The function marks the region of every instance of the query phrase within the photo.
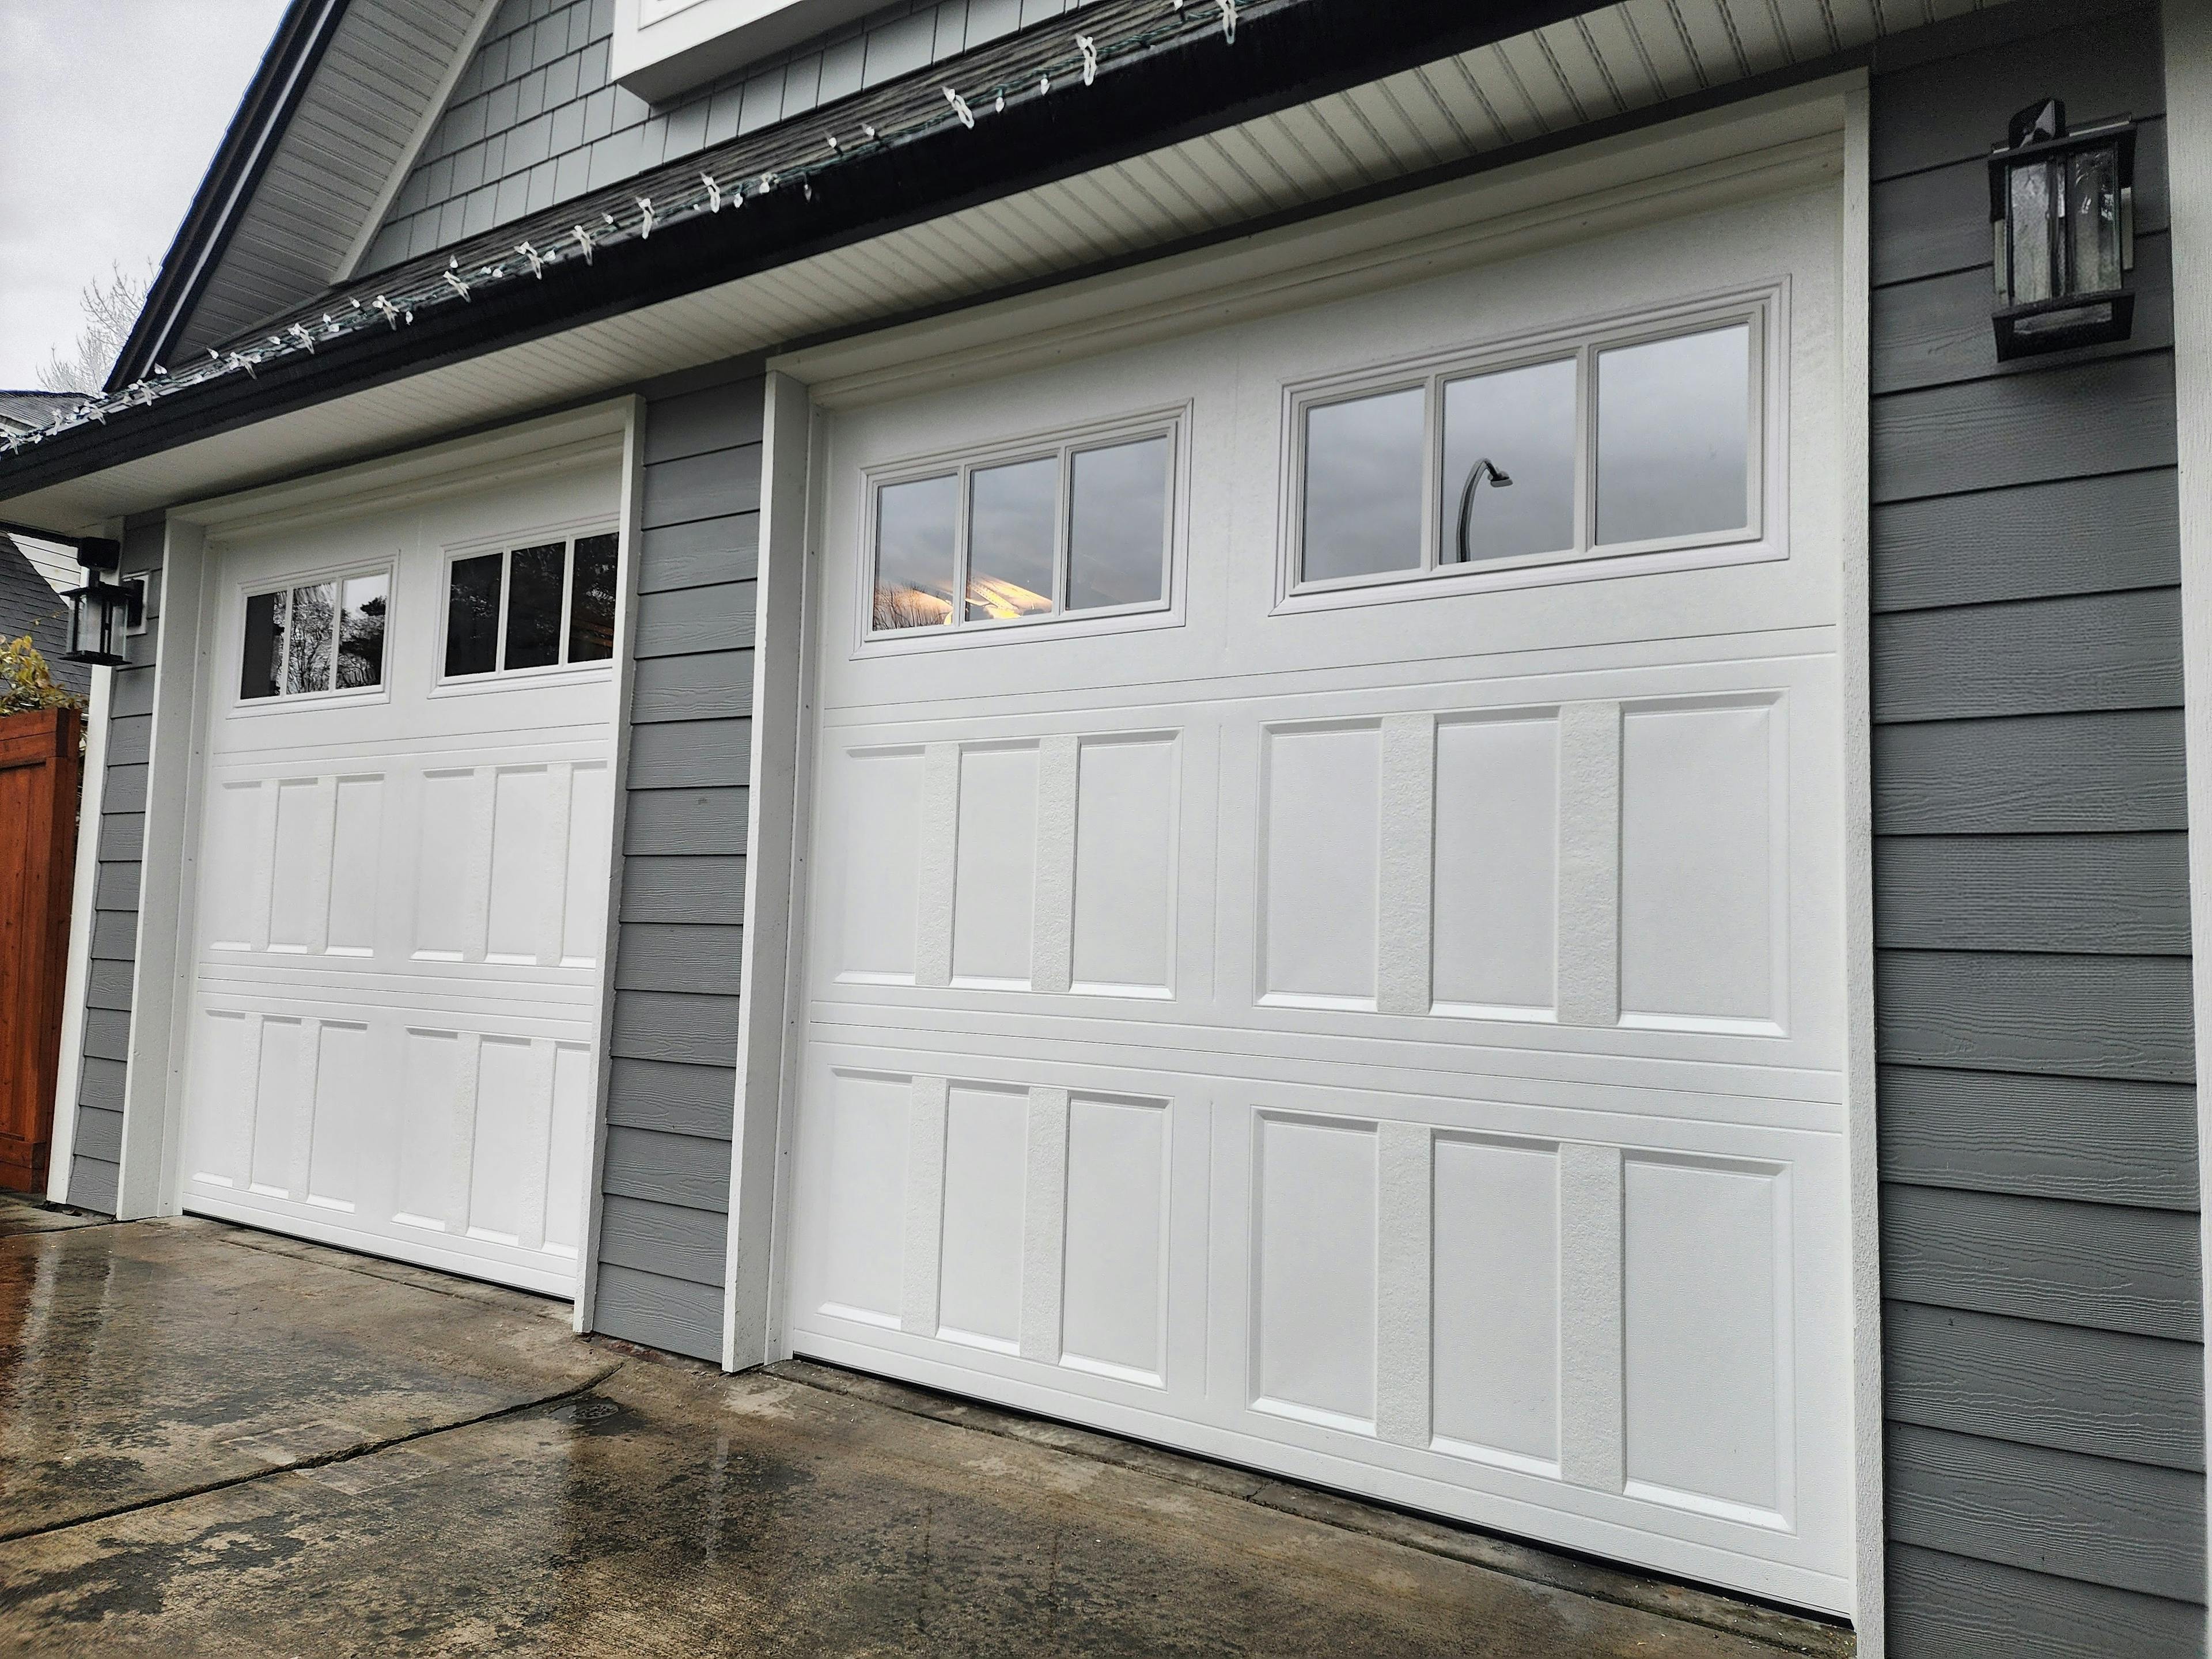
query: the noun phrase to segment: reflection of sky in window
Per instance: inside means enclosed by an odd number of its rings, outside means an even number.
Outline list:
[[[1597,540],[1608,544],[1741,529],[1748,520],[1749,326],[1738,325],[1603,351],[1598,359]]]
[[[1419,387],[1339,403],[1309,406],[1306,416],[1303,580],[1319,580],[1413,568],[1420,565],[1425,390]]]
[[[1164,436],[1075,453],[1073,459],[1067,606],[1070,610],[1158,601],[1162,593],[1170,446]]]
[[[1468,556],[1471,562],[1563,551],[1573,548],[1576,475],[1576,363],[1571,358],[1452,381],[1445,386],[1443,463],[1441,500],[1442,562],[1455,562],[1461,557],[1457,538],[1461,504],[1471,467],[1485,457],[1514,481],[1502,490],[1487,479],[1475,491],[1469,522]]]
[[[975,471],[970,477],[969,558],[966,615],[969,620],[1001,619],[1050,611],[1052,604],[1059,477],[1059,459],[1052,457]]]
[[[957,473],[884,487],[878,496],[877,562],[873,626],[879,629],[941,623],[950,619],[955,572],[955,540],[959,481]]]

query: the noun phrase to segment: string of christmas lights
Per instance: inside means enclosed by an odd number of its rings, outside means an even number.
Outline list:
[[[202,360],[173,368],[157,364],[150,375],[118,392],[89,398],[38,428],[0,440],[0,453],[12,454],[66,432],[242,374],[253,378],[261,367],[313,354],[317,347],[370,331],[412,326],[418,313],[471,303],[483,290],[526,278],[543,281],[549,269],[594,261],[598,252],[697,216],[743,209],[747,202],[777,191],[798,189],[811,200],[814,180],[854,159],[957,126],[972,131],[981,119],[1053,94],[1057,87],[1094,88],[1103,66],[1213,32],[1233,46],[1241,19],[1297,0],[1139,0],[1115,34],[1094,23],[1058,51],[1024,51],[989,83],[966,90],[949,83],[933,94],[919,76],[908,82],[917,112],[896,125],[862,120],[847,132],[820,129],[811,138],[795,132],[757,161],[718,177],[711,167],[618,204],[594,206],[558,234],[526,235],[493,256],[464,264],[457,252],[441,270],[398,274],[405,280],[368,285],[319,313],[278,323],[264,339],[210,349]]]

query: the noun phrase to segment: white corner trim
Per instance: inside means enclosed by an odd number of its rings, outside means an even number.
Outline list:
[[[56,1077],[47,1196],[54,1203],[67,1203],[82,1066],[84,1025],[91,955],[109,717],[114,670],[96,667],[92,673],[79,814],[59,1052]]]
[[[392,202],[411,173],[447,105],[459,80],[472,61],[501,0],[477,0],[477,12],[402,152],[351,244],[337,266],[337,281],[349,281],[360,274],[362,263],[390,210]]]
[[[772,372],[765,377],[761,508],[740,996],[724,1304],[723,1367],[734,1372],[771,1358],[775,1248],[789,965],[794,949],[794,885],[799,866],[799,788],[811,409],[805,386],[787,376]]]
[[[2212,1146],[2212,1090],[2203,1086],[2212,1073],[2212,9],[2197,0],[2165,0],[2162,10],[2171,220],[2178,441],[2179,560],[2185,697],[2185,734],[2195,1053],[2199,1195],[2212,1190],[2206,1150]],[[2212,1206],[2201,1215],[2201,1261],[2212,1262]],[[2207,1348],[2207,1387],[2212,1391],[2212,1348]],[[2200,1273],[2201,1291],[2212,1287],[2212,1276]],[[2207,1321],[2212,1325],[2212,1292],[2208,1292]]]
[[[880,0],[615,0],[609,69],[610,79],[652,102],[665,102],[714,78],[876,10]]]
[[[634,700],[635,623],[642,550],[641,522],[645,406],[642,398],[633,396],[617,400],[623,419],[623,459],[617,522],[622,537],[615,624],[613,750],[611,764],[611,822],[605,890],[607,902],[594,1016],[597,1047],[589,1154],[584,1161],[586,1187],[579,1212],[582,1218],[571,1328],[579,1336],[593,1328],[603,1210],[603,1182],[613,1058],[611,1051],[624,866],[631,713]]]
[[[145,819],[116,1212],[118,1220],[179,1213],[181,1188],[181,1044],[173,1041],[187,1007],[189,975],[178,972],[189,961],[198,839],[195,811],[199,753],[198,700],[206,646],[202,628],[207,578],[204,530],[173,517],[165,525],[161,573],[162,608],[155,633],[154,690]]]
[[[1838,252],[1836,348],[1842,518],[1839,657],[1844,836],[1844,1054],[1843,1073],[1850,1226],[1853,1521],[1856,1556],[1854,1621],[1862,1659],[1881,1659],[1886,1650],[1886,1519],[1875,1042],[1871,680],[1870,368],[1871,113],[1869,92],[1863,82],[1846,94],[1842,232]]]

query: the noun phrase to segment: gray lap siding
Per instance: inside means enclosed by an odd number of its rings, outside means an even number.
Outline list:
[[[755,591],[757,564],[763,380],[757,373],[665,396],[647,396],[622,884],[593,1328],[609,1334],[702,1358],[720,1358],[745,881]]]
[[[1871,406],[1876,966],[1890,1652],[1918,1656],[2178,1656],[2204,1651],[2204,1387],[2181,678],[2173,362],[2159,32],[2154,8],[2002,8],[1882,48],[1873,80]],[[2044,94],[2063,97],[2074,120],[2126,112],[2143,119],[2136,208],[2141,309],[2130,342],[2001,367],[1993,361],[1985,157],[2012,111]]]
[[[74,1134],[67,1194],[70,1203],[107,1214],[116,1208],[137,926],[145,801],[161,584],[157,575],[149,582],[146,632],[127,638],[125,666],[112,670],[101,817],[98,825],[86,827],[97,836],[97,871]],[[163,530],[159,518],[125,527],[123,572],[159,572],[162,562]]]

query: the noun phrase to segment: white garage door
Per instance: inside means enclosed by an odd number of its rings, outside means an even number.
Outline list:
[[[1744,208],[1006,381],[836,416],[828,444],[804,1033],[797,1109],[788,1334],[799,1350],[1805,1604],[1850,1604],[1837,627],[1841,477],[1832,327],[1838,199],[1824,192]]]
[[[611,813],[616,470],[596,464],[490,492],[254,536],[216,547],[185,1107],[185,1208],[562,1296],[574,1294],[585,1210]]]

